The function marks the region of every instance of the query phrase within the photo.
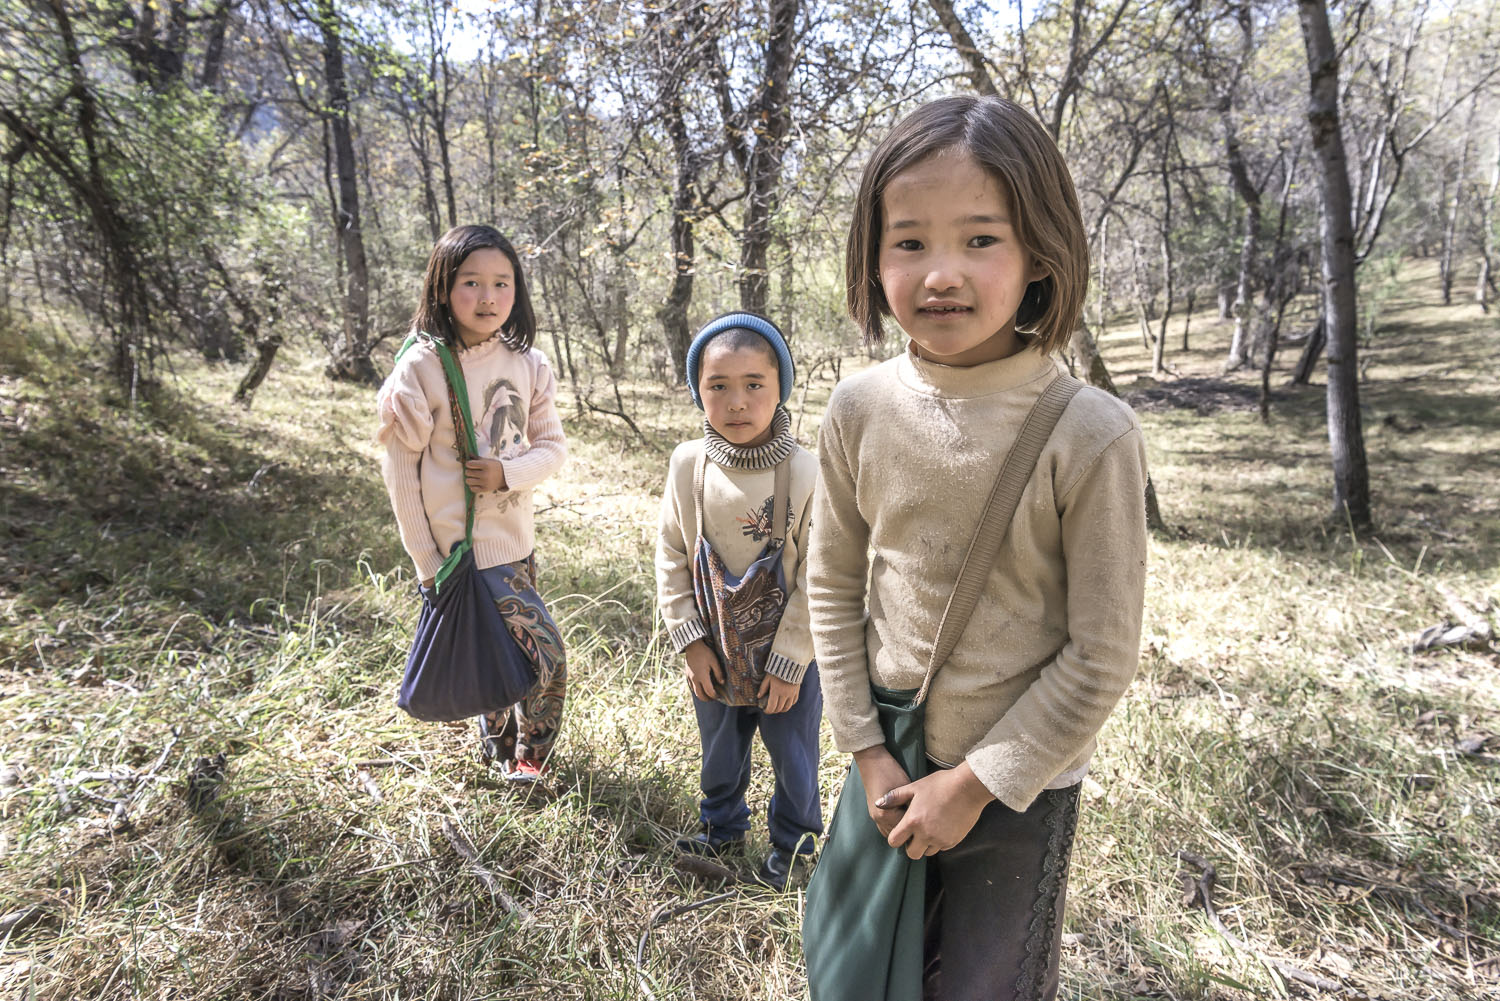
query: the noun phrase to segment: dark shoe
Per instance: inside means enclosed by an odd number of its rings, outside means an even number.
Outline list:
[[[481,754],[485,762],[498,762],[504,772],[514,763],[515,754],[516,735],[509,719],[496,732],[494,728],[495,722],[481,714],[478,718]]]
[[[738,834],[722,837],[712,836],[707,832],[700,832],[694,835],[679,837],[674,843],[676,850],[683,854],[718,859],[730,854],[742,853],[744,846],[744,834]]]
[[[798,854],[774,846],[754,875],[754,881],[778,892],[786,890],[790,883],[794,870],[805,865],[811,856]]]

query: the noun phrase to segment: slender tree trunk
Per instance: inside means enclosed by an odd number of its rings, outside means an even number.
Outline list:
[[[1152,351],[1153,334],[1148,317],[1149,311],[1140,278],[1140,241],[1132,234],[1130,239],[1131,249],[1131,280],[1139,331],[1141,336],[1143,350]]]
[[[772,237],[771,222],[779,206],[783,159],[791,118],[789,83],[794,63],[795,23],[801,0],[770,0],[770,26],[765,48],[765,76],[749,119],[755,140],[749,156],[747,174],[748,189],[743,230],[739,287],[741,308],[758,313],[766,313],[769,295],[768,253]]]
[[[278,330],[273,330],[270,334],[256,341],[257,356],[250,369],[242,379],[233,396],[234,402],[249,409],[255,392],[267,377],[272,367],[276,356],[284,342],[283,334]]]
[[[1463,132],[1464,136],[1451,196],[1448,200],[1440,263],[1440,280],[1443,305],[1451,305],[1458,229],[1458,219],[1462,204],[1471,150],[1474,121],[1478,100],[1478,91],[1472,96]]]
[[[109,148],[100,130],[101,111],[84,67],[84,59],[65,0],[48,0],[70,80],[69,97],[76,102],[75,119],[80,150],[57,142],[49,128],[40,128],[6,108],[0,108],[0,120],[21,140],[16,149],[36,152],[88,208],[91,221],[105,248],[105,287],[109,290],[104,319],[112,334],[112,370],[119,383],[130,388],[133,403],[142,368],[149,370],[154,350],[149,322],[150,308],[149,297],[129,226],[103,170]]]
[[[691,339],[688,311],[692,299],[695,273],[695,247],[694,230],[699,198],[698,187],[699,158],[691,145],[678,86],[673,84],[666,98],[666,127],[672,143],[676,168],[672,207],[671,243],[673,258],[673,276],[666,298],[657,311],[657,318],[662,325],[665,341],[671,361],[673,383],[684,380],[686,355]]]
[[[486,219],[493,223],[498,217],[496,199],[496,191],[499,186],[497,174],[497,147],[498,143],[496,106],[498,102],[496,55],[498,47],[492,34],[483,63],[478,67],[482,84],[483,104],[482,114],[485,145],[485,192],[488,211]]]
[[[1483,311],[1488,312],[1489,294],[1495,291],[1494,267],[1497,254],[1493,221],[1497,193],[1500,193],[1500,133],[1497,133],[1495,157],[1492,165],[1488,190],[1480,205],[1481,257],[1474,298]]]
[[[1321,313],[1308,336],[1293,372],[1292,383],[1299,385],[1308,385],[1318,360],[1322,357],[1327,340],[1326,330],[1327,326],[1325,316]]]
[[[968,74],[974,91],[984,96],[999,96],[990,75],[983,55],[958,17],[951,0],[929,0],[931,6],[958,53],[968,67]]]
[[[1088,383],[1117,397],[1119,395],[1108,370],[1099,352],[1096,340],[1086,323],[1080,323],[1073,332],[1072,345],[1085,379]]]
[[[1161,168],[1164,201],[1161,234],[1161,253],[1163,292],[1163,305],[1159,332],[1156,336],[1153,347],[1153,375],[1159,376],[1165,374],[1165,347],[1169,319],[1173,309],[1175,292],[1173,279],[1174,265],[1170,234],[1172,227],[1172,194],[1166,151],[1169,141],[1164,144]]]
[[[1260,193],[1251,182],[1241,146],[1226,113],[1224,119],[1226,134],[1225,147],[1230,176],[1236,192],[1244,204],[1243,232],[1234,302],[1232,307],[1235,323],[1229,353],[1224,366],[1226,372],[1240,368],[1248,362],[1250,349],[1248,333],[1249,317],[1254,290],[1254,277],[1262,226]]]
[[[457,212],[451,153],[451,140],[448,133],[449,115],[449,104],[452,86],[445,47],[437,54],[439,81],[435,81],[436,90],[433,107],[433,123],[438,147],[442,182],[446,205],[448,229],[457,225]]]
[[[1339,117],[1338,55],[1331,32],[1325,0],[1299,0],[1300,22],[1306,50],[1309,75],[1308,121],[1319,164],[1318,178],[1322,204],[1320,228],[1324,310],[1327,320],[1327,419],[1334,474],[1334,515],[1361,531],[1372,524],[1367,463],[1359,407],[1354,233],[1352,223],[1352,197]]]
[[[1196,288],[1189,288],[1186,297],[1184,325],[1182,333],[1181,348],[1183,352],[1189,351],[1189,334],[1193,311],[1195,306]]]
[[[430,242],[436,243],[443,231],[439,211],[436,189],[426,135],[426,113],[419,105],[413,118],[411,110],[406,107],[407,102],[404,94],[400,99],[410,146],[415,156],[421,180],[424,214],[427,221]],[[417,99],[424,102],[424,98]]]
[[[238,0],[221,0],[211,15],[210,25],[204,45],[204,54],[198,82],[200,88],[212,91],[218,90],[222,73],[227,32],[230,16],[239,5]]]
[[[325,371],[328,378],[376,384],[378,377],[369,353],[369,303],[368,268],[360,223],[358,181],[350,115],[350,102],[344,65],[342,40],[335,0],[319,0],[317,7],[323,41],[323,60],[329,99],[328,116],[332,134],[338,193],[336,226],[346,265],[342,336]]]
[[[1279,321],[1268,333],[1266,340],[1266,349],[1260,373],[1259,410],[1260,417],[1263,424],[1269,423],[1270,405],[1270,375],[1279,344]]]

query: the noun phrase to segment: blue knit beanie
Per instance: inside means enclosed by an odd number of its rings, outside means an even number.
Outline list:
[[[771,348],[778,361],[780,402],[783,406],[790,397],[794,380],[794,365],[789,348],[781,331],[768,319],[750,312],[734,311],[718,317],[708,323],[695,335],[686,355],[686,373],[688,388],[695,404],[701,411],[703,407],[698,385],[701,357],[709,342],[717,335],[733,328],[744,328],[760,335]]]

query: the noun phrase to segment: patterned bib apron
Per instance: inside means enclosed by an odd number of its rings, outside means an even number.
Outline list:
[[[694,496],[697,532],[692,575],[697,609],[708,630],[707,641],[719,658],[727,680],[716,686],[717,701],[734,706],[759,706],[759,691],[766,672],[766,666],[788,594],[783,556],[788,518],[790,461],[785,459],[774,467],[774,491],[771,538],[755,561],[739,577],[731,573],[703,533],[705,455],[699,454],[694,469]]]

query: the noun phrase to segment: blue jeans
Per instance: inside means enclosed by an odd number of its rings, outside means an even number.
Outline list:
[[[702,750],[700,821],[715,840],[742,836],[749,830],[749,810],[744,798],[751,776],[751,742],[757,729],[769,755],[775,776],[775,789],[767,810],[770,841],[777,848],[809,854],[815,846],[804,834],[822,835],[821,802],[818,786],[819,731],[822,714],[822,695],[816,663],[808,666],[797,703],[784,713],[766,714],[756,706],[730,706],[693,697]]]

